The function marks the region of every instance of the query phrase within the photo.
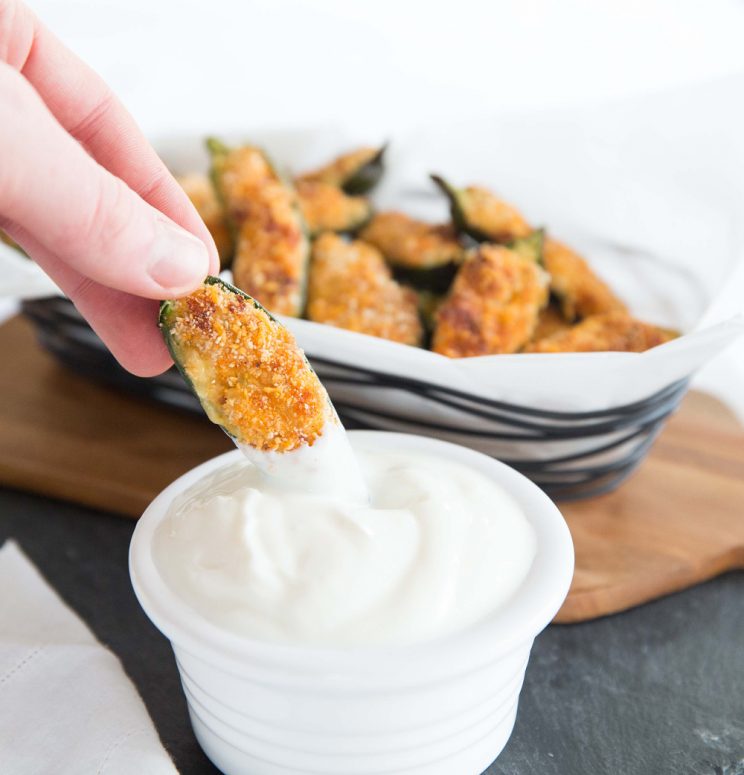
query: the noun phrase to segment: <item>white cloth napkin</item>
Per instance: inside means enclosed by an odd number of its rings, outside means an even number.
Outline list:
[[[132,775],[174,775],[177,771],[164,749],[141,699],[125,674],[117,657],[98,642],[77,615],[71,611],[48,585],[16,544],[9,540],[0,549],[0,772],[16,775]]]

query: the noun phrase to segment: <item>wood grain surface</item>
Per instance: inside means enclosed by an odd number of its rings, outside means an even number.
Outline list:
[[[0,360],[5,366],[0,372],[0,483],[10,486],[138,518],[155,493],[168,483],[200,462],[234,447],[224,433],[203,418],[174,410],[164,409],[145,399],[135,398],[80,377],[61,366],[36,343],[31,325],[20,317],[0,326]]]
[[[728,570],[744,568],[744,430],[729,409],[705,394],[689,393],[678,413],[671,419],[638,471],[614,493],[584,502],[560,505],[573,535],[576,554],[576,569],[569,595],[556,619],[560,622],[578,622],[619,611],[695,584]]]
[[[714,399],[692,392],[670,422],[637,473],[615,493],[587,501],[561,505],[573,536],[576,552],[576,571],[570,593],[555,621],[578,622],[616,612],[697,583],[729,569],[744,567],[744,431],[730,412]],[[223,433],[203,419],[133,398],[91,382],[64,369],[37,346],[30,323],[17,317],[0,327],[0,359],[5,366],[0,372],[0,484],[137,518],[161,488],[197,464],[233,447]]]

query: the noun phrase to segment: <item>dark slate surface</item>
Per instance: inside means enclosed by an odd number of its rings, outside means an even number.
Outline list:
[[[604,773],[642,775],[744,775],[744,575],[738,572],[625,614],[582,625],[551,627],[537,639],[529,665],[514,734],[500,758],[488,771],[488,775],[600,775]],[[0,541],[14,537],[60,594],[119,657],[141,693],[164,742],[182,775],[217,773],[202,754],[191,733],[169,645],[148,622],[133,596],[127,574],[127,549],[133,526],[131,521],[24,494],[0,490]]]

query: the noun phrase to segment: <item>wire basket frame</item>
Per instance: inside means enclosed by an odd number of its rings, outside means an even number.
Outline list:
[[[471,446],[493,455],[524,474],[555,499],[573,500],[597,496],[614,490],[640,465],[670,414],[676,409],[688,389],[688,379],[681,380],[640,401],[600,411],[578,412],[546,410],[476,396],[409,377],[403,377],[306,354],[329,392],[346,427],[417,433]],[[23,314],[34,323],[41,345],[68,367],[89,378],[179,409],[203,414],[198,401],[174,368],[155,378],[141,379],[122,369],[69,300],[57,297],[23,302]],[[406,410],[406,399],[415,401],[418,410],[414,413]],[[375,401],[369,401],[370,391],[375,395]]]

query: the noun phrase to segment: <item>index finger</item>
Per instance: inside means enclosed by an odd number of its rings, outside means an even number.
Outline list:
[[[188,198],[148,142],[132,117],[101,78],[57,39],[34,15],[19,3],[15,3],[16,13],[11,15],[13,30],[9,34],[17,40],[28,40],[27,50],[16,51],[10,64],[16,66],[34,87],[61,125],[82,144],[99,163],[124,182],[149,203],[204,241],[209,250],[212,273],[219,272],[219,261],[213,239]]]

